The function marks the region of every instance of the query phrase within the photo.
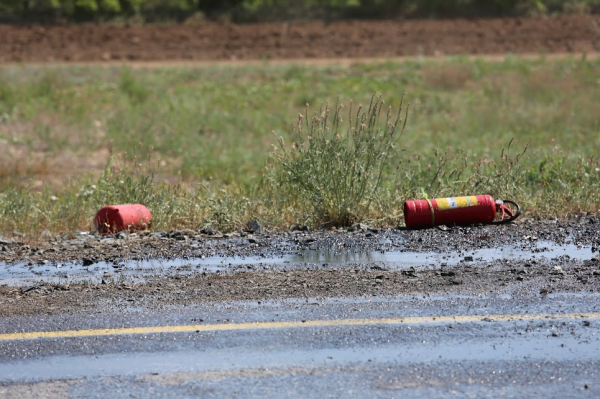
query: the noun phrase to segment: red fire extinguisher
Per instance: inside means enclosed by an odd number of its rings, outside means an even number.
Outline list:
[[[479,223],[501,224],[513,221],[520,215],[520,207],[516,202],[509,200],[495,200],[489,195],[470,196],[404,201],[404,215],[406,227],[412,229],[431,227],[441,225],[465,225]],[[511,204],[516,210],[510,208],[505,204]],[[498,218],[496,213],[501,213]]]
[[[115,234],[121,231],[126,230],[130,231],[143,230],[150,227],[152,222],[152,216],[150,212],[144,205],[138,204],[127,204],[123,205],[116,205],[106,206],[100,209],[95,216],[94,223],[99,234],[103,235],[110,234]]]

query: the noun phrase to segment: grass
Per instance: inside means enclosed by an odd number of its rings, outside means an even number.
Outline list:
[[[6,236],[16,231],[34,235],[46,230],[66,234],[90,229],[94,212],[107,203],[143,202],[152,210],[156,229],[211,227],[226,230],[241,228],[254,218],[270,229],[285,229],[291,224],[328,225],[364,221],[385,227],[402,224],[402,203],[405,199],[487,193],[521,202],[527,217],[565,216],[600,210],[600,60],[583,58],[527,60],[508,55],[502,62],[455,57],[438,60],[413,59],[408,61],[343,66],[235,66],[142,68],[112,67],[36,67],[24,65],[0,67],[0,230]],[[324,162],[320,169],[293,169],[321,179],[310,192],[276,178],[287,169],[273,151],[280,136],[285,143],[298,142],[295,116],[328,104],[367,106],[374,92],[392,109],[398,109],[403,92],[410,109],[404,133],[375,168],[382,173],[375,187],[371,174],[360,183],[369,186],[366,192],[351,183],[344,189],[350,196],[326,199],[340,210],[351,210],[337,216],[319,205],[317,194],[330,195],[339,174],[353,165],[364,166],[369,157],[353,159],[346,153],[338,169],[326,167],[332,155],[320,150],[312,159]]]

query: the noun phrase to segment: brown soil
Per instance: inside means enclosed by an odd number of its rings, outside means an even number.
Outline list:
[[[124,60],[135,61],[188,60],[194,61],[329,58],[360,58],[423,55],[531,53],[565,53],[600,52],[600,15],[532,19],[512,18],[503,19],[378,21],[304,22],[250,24],[244,25],[207,23],[199,25],[165,25],[115,26],[88,24],[84,25],[46,26],[34,25],[22,26],[0,25],[0,62],[87,62]]]

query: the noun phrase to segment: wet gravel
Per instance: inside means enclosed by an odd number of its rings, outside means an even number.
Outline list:
[[[525,249],[540,240],[561,244],[569,242],[579,246],[592,246],[592,251],[600,251],[600,217],[589,215],[575,219],[536,221],[525,219],[511,224],[496,226],[485,225],[461,227],[440,227],[420,230],[392,229],[379,230],[360,223],[348,229],[336,229],[324,231],[313,231],[295,226],[288,232],[279,233],[242,231],[223,234],[217,231],[202,232],[198,231],[145,232],[130,234],[120,233],[114,236],[83,235],[72,238],[50,236],[35,243],[23,243],[17,239],[0,237],[0,262],[5,264],[24,263],[31,265],[66,261],[79,262],[83,265],[101,262],[118,262],[130,260],[218,257],[247,256],[271,258],[306,250],[313,250],[337,253],[356,253],[370,251],[384,251],[401,250],[419,252],[429,251],[438,252],[464,252],[476,249],[493,248],[509,244]]]
[[[137,306],[157,309],[172,305],[231,300],[274,300],[288,298],[387,296],[406,294],[463,293],[468,294],[499,293],[544,295],[554,292],[598,292],[600,288],[600,218],[593,214],[571,219],[537,221],[525,219],[506,225],[494,226],[442,227],[422,230],[390,229],[378,230],[362,224],[346,229],[315,231],[297,227],[283,233],[242,231],[225,234],[214,231],[147,232],[106,237],[84,235],[73,238],[52,237],[36,242],[25,243],[13,238],[0,238],[0,270],[20,265],[24,268],[69,261],[84,267],[103,262],[117,267],[97,280],[57,282],[31,281],[15,285],[12,280],[0,281],[0,316],[66,313],[125,309]],[[441,262],[425,267],[389,268],[384,263],[365,260],[329,264],[325,262],[271,262],[286,255],[303,254],[306,250],[326,254],[345,254],[405,252],[412,254],[431,252],[457,257],[461,260],[452,266]],[[163,273],[139,279],[122,277],[129,261],[214,258],[215,257],[237,257],[240,261],[213,271],[188,266],[171,268]],[[530,258],[488,260],[471,256],[473,250],[503,247],[532,254]],[[544,258],[539,256],[555,245],[566,244],[591,251],[591,256],[580,258],[567,255]],[[244,257],[255,259],[245,265]]]

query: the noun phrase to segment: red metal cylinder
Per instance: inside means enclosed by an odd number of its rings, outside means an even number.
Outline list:
[[[131,232],[139,230],[144,230],[150,227],[152,222],[152,216],[150,212],[144,205],[138,204],[126,204],[122,205],[116,205],[106,206],[99,210],[95,216],[94,223],[99,233],[103,235],[110,234],[114,234],[124,230]]]
[[[494,221],[497,209],[494,199],[488,195],[442,198],[427,200],[417,200],[405,201],[404,206],[404,215],[406,227],[413,229],[429,227],[440,225],[465,225],[477,223],[490,223]]]

